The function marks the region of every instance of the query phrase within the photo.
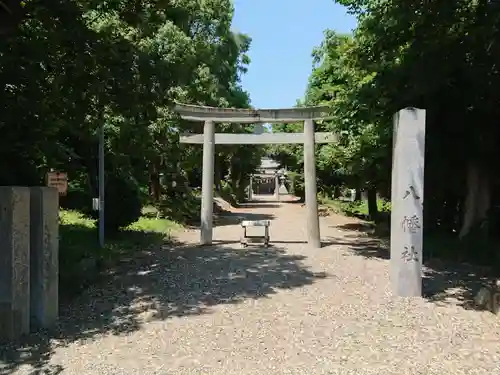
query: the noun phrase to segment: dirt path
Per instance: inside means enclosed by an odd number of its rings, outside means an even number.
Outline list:
[[[72,316],[62,321],[60,340],[39,340],[37,349],[27,350],[24,358],[11,359],[11,368],[4,373],[27,374],[191,374],[272,375],[292,374],[303,375],[340,374],[433,374],[444,375],[500,373],[500,320],[489,313],[464,309],[458,300],[449,297],[437,303],[427,299],[403,300],[392,298],[389,290],[388,263],[375,240],[345,228],[354,221],[341,217],[320,218],[324,247],[315,251],[304,245],[305,211],[299,204],[266,204],[236,211],[231,215],[273,219],[270,238],[275,247],[239,249],[239,226],[221,225],[215,229],[216,246],[203,248],[192,245],[198,241],[198,232],[183,232],[178,239],[186,244],[178,248],[140,254],[116,274],[114,280],[104,287],[89,291],[67,313]]]

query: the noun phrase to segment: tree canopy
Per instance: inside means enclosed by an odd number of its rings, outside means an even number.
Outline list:
[[[339,186],[347,186],[378,193],[382,196],[390,197],[393,114],[406,106],[426,109],[426,154],[424,219],[426,230],[443,232],[463,237],[474,232],[475,228],[497,229],[499,215],[494,191],[498,185],[498,172],[493,161],[497,155],[500,138],[499,126],[494,125],[499,118],[500,78],[498,63],[500,59],[500,6],[499,2],[463,0],[447,2],[388,0],[337,0],[357,17],[358,25],[351,35],[343,35],[331,30],[325,31],[324,41],[312,51],[313,67],[305,95],[298,105],[329,105],[334,113],[334,120],[317,124],[317,130],[335,131],[340,137],[339,143],[317,146],[318,181],[323,191],[333,194],[334,189]],[[301,147],[273,147],[275,157],[292,170],[301,172]],[[274,129],[300,132],[301,124],[274,125]]]
[[[68,172],[71,193],[61,202],[67,206],[91,205],[91,197],[97,195],[98,128],[104,124],[107,185],[115,184],[121,189],[108,188],[118,196],[125,180],[143,190],[149,188],[159,200],[173,181],[197,183],[200,179],[202,147],[181,146],[178,141],[179,131],[200,131],[200,124],[180,120],[172,110],[174,101],[224,107],[250,107],[249,94],[241,87],[240,78],[250,62],[247,53],[251,43],[249,36],[231,31],[234,4],[229,0],[197,1],[193,0],[157,1],[115,0],[103,1],[81,0],[61,0],[49,1],[34,0],[27,2],[2,2],[2,17],[10,18],[22,7],[22,17],[11,23],[0,40],[0,79],[3,83],[0,96],[3,106],[0,127],[4,135],[0,141],[1,171],[0,183],[4,185],[41,185],[47,171],[53,169]],[[248,176],[259,162],[260,155],[255,148],[235,146],[217,149],[217,165],[221,180],[229,174],[240,191]],[[251,131],[245,125],[218,124],[218,131]]]

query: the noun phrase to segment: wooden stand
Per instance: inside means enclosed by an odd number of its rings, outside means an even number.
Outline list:
[[[247,247],[251,243],[264,244],[265,247],[269,247],[270,238],[269,233],[270,220],[260,220],[258,221],[242,221],[241,224],[243,231],[240,241],[240,243],[243,248]],[[247,227],[264,227],[264,236],[247,236]]]

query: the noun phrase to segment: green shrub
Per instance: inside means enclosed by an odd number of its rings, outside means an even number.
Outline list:
[[[201,200],[199,196],[195,194],[187,192],[180,192],[173,195],[169,195],[165,194],[161,196],[160,201],[157,206],[157,208],[163,218],[167,218],[180,223],[189,224],[199,223],[199,215],[201,207]]]
[[[71,183],[68,187],[67,195],[60,197],[60,207],[67,210],[76,210],[86,215],[92,216],[92,199],[93,197],[88,188],[83,188],[82,185],[71,185]]]
[[[368,215],[368,211],[367,204],[361,201],[356,201],[354,202],[347,202],[343,204],[342,208],[344,213],[348,216],[357,216]]]
[[[108,175],[105,184],[105,218],[104,220],[105,230],[112,233],[133,223],[139,219],[141,215],[142,204],[141,199],[141,193],[137,182],[131,177],[116,175]],[[93,212],[92,216],[98,220],[98,212]]]
[[[302,201],[305,199],[305,191],[304,178],[302,174],[297,173],[293,172],[288,172],[287,184],[289,184],[289,193],[297,197]]]
[[[102,254],[98,244],[97,230],[95,228],[94,220],[88,218],[78,211],[68,211],[60,210],[60,217],[59,278],[62,297],[69,297],[86,288],[96,280],[99,272]]]
[[[238,200],[235,192],[231,185],[226,181],[223,180],[221,183],[221,187],[220,194],[222,198],[229,202],[232,206],[236,206]]]
[[[382,200],[378,200],[377,202],[379,207],[379,211],[381,212],[388,213],[390,214],[391,210],[391,201]]]
[[[171,232],[182,227],[178,224],[168,220],[142,217],[131,225],[121,230],[117,236],[106,237],[105,248],[100,248],[98,241],[98,233],[95,220],[89,218],[77,211],[60,210],[60,221],[59,272],[60,291],[62,299],[69,299],[104,277],[120,263],[121,258],[135,255],[139,251],[159,245],[170,238]]]

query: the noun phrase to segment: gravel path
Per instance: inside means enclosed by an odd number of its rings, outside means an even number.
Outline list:
[[[311,250],[302,242],[305,238],[304,208],[297,204],[284,204],[278,208],[269,203],[256,208],[241,210],[234,215],[247,214],[249,218],[273,218],[270,236],[276,247],[238,249],[239,226],[224,225],[216,228],[215,239],[225,241],[210,248],[202,248],[190,245],[143,254],[132,260],[106,286],[89,291],[66,312],[73,317],[62,321],[60,340],[41,340],[9,369],[5,368],[2,373],[27,374],[206,374],[234,375],[261,374],[286,374],[309,375],[332,374],[439,374],[500,374],[500,336],[499,319],[490,313],[465,309],[450,293],[438,303],[425,299],[401,300],[391,297],[388,276],[388,261],[383,259],[374,240],[342,227],[353,224],[352,220],[336,216],[321,219],[322,236],[326,244],[321,250]],[[197,242],[198,232],[188,231],[178,237],[184,243]]]

